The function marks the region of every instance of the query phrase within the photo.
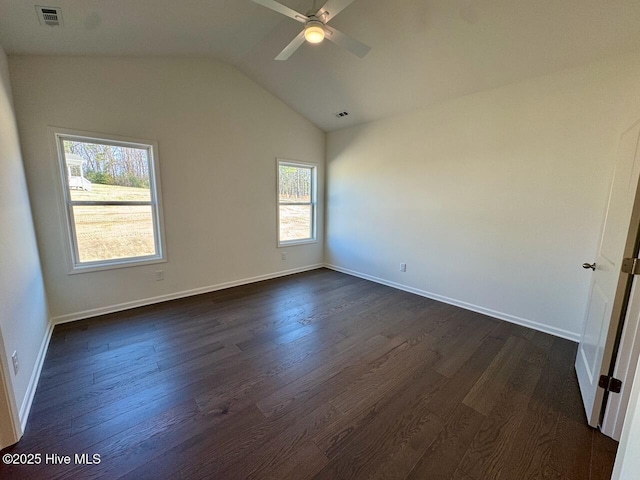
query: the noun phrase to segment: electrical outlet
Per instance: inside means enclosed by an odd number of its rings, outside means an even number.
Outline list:
[[[156,281],[160,281],[164,280],[164,274],[163,270],[159,270],[155,272],[155,277]]]
[[[13,365],[14,370],[14,374],[17,375],[19,370],[19,363],[17,351],[14,351],[11,357]]]
[[[402,272],[406,272],[407,264],[405,263],[400,263],[400,271]]]
[[[286,260],[287,258],[287,253],[285,252],[281,252],[281,260]]]

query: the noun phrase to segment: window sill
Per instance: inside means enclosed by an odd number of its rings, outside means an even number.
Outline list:
[[[140,266],[163,263],[167,263],[167,259],[155,257],[150,259],[132,259],[113,262],[82,265],[72,267],[67,274],[71,275],[101,271]]]
[[[308,239],[304,240],[295,240],[283,242],[278,242],[278,248],[283,248],[291,246],[304,245],[318,243],[318,239]]]

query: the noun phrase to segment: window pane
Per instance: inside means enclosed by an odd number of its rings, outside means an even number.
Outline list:
[[[279,165],[279,203],[311,202],[311,194],[312,168],[291,166],[287,165]]]
[[[79,141],[63,140],[66,171],[71,199],[75,201],[83,200],[92,201],[151,201],[148,151],[144,149],[109,145]]]
[[[141,188],[112,185],[92,184],[89,190],[78,189],[70,188],[70,197],[72,201],[135,201],[150,202],[150,192],[149,188]]]
[[[294,206],[287,206],[283,205],[279,207],[280,209],[280,242],[298,240],[312,239],[312,209],[310,205]]]
[[[80,262],[100,261],[152,255],[156,254],[151,206],[75,206],[73,210],[79,258]]]

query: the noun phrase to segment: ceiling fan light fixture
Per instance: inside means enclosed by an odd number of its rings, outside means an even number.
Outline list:
[[[251,0],[255,3],[303,24],[303,28],[275,58],[278,62],[286,60],[306,42],[317,44],[322,42],[325,38],[361,58],[369,52],[370,47],[327,25],[336,15],[351,4],[355,0],[324,0],[326,4],[314,13],[315,7],[315,0],[311,11],[304,15],[289,7],[275,0]]]
[[[322,26],[321,22],[311,22],[305,27],[304,34],[305,40],[310,43],[314,43],[314,44],[322,42],[324,40],[325,34],[324,30]]]

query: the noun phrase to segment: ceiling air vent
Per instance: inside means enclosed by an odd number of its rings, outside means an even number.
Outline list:
[[[60,7],[35,6],[41,26],[42,25],[53,26],[59,26],[63,25],[62,15]]]
[[[335,114],[336,117],[340,118],[348,116],[350,114],[346,111],[340,111]]]

